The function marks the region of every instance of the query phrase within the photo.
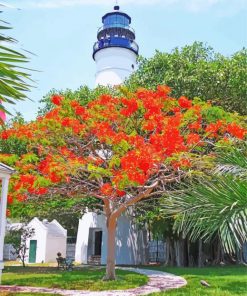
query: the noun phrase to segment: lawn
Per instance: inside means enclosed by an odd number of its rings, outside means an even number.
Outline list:
[[[148,278],[144,275],[142,275],[128,271],[121,270],[117,270],[117,281],[101,281],[105,273],[105,269],[95,267],[89,268],[81,268],[80,270],[68,271],[62,271],[52,267],[43,267],[29,266],[25,268],[18,266],[7,266],[4,271],[2,280],[2,284],[5,285],[33,286],[36,287],[59,288],[65,289],[86,290],[100,291],[103,290],[123,290],[141,286],[147,283]]]
[[[3,276],[3,284],[10,285],[25,285],[45,287],[53,287],[66,289],[99,290],[110,290],[114,289],[123,290],[143,285],[147,282],[147,277],[127,271],[117,270],[118,281],[105,282],[101,280],[106,270],[99,267],[83,268],[72,272],[60,271],[53,267],[29,266],[24,269],[19,266],[6,266]],[[247,267],[226,267],[196,268],[177,268],[155,267],[152,266],[147,269],[156,269],[182,276],[188,281],[188,285],[182,288],[160,293],[155,293],[149,295],[152,296],[196,296],[247,296]],[[31,296],[29,295],[43,296],[43,294],[0,294],[0,296]],[[208,288],[201,286],[200,280],[205,280],[212,286]]]
[[[234,267],[224,267],[198,268],[171,268],[159,267],[154,269],[156,269],[175,274],[183,277],[188,281],[188,285],[182,288],[176,289],[161,293],[154,293],[149,295],[152,296],[207,296],[247,296],[247,267]],[[208,288],[200,285],[200,280],[205,280],[212,286]]]

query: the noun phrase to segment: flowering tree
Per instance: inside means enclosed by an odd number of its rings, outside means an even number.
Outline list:
[[[42,117],[28,124],[18,124],[12,128],[2,132],[1,137],[4,141],[20,141],[24,147],[19,154],[2,154],[0,160],[15,167],[19,171],[10,181],[10,193],[8,200],[11,210],[11,203],[21,202],[27,199],[58,194],[67,198],[74,197],[94,197],[102,201],[108,230],[108,250],[106,274],[106,279],[115,279],[115,234],[118,218],[126,209],[144,199],[155,197],[163,194],[172,183],[179,182],[188,172],[199,171],[215,159],[212,153],[214,145],[231,145],[234,137],[242,140],[247,132],[238,124],[239,118],[209,104],[198,101],[193,102],[183,96],[178,99],[169,97],[170,88],[163,86],[159,86],[156,91],[141,89],[126,97],[113,97],[109,95],[103,95],[83,107],[76,101],[68,100],[56,95],[51,98],[55,108]]]

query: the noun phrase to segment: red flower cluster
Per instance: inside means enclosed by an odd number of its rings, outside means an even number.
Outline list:
[[[187,138],[187,144],[189,145],[193,145],[197,144],[198,145],[201,139],[199,135],[194,133],[192,133],[188,135]]]
[[[53,95],[51,98],[51,102],[56,105],[60,106],[64,98],[62,96],[55,94],[57,95]]]
[[[228,132],[233,136],[240,139],[243,139],[247,132],[244,128],[242,128],[238,125],[236,123],[232,123],[228,125],[226,129],[227,131]]]
[[[0,136],[2,140],[13,139],[23,141],[23,146],[31,149],[32,153],[26,153],[22,156],[16,155],[12,156],[0,154],[0,160],[11,166],[16,166],[19,173],[15,178],[11,178],[11,193],[7,200],[10,205],[17,200],[22,201],[31,195],[40,195],[48,193],[48,187],[51,186],[68,189],[68,195],[74,195],[78,193],[67,183],[89,177],[88,182],[94,182],[92,195],[120,199],[124,195],[133,194],[133,187],[138,186],[137,192],[141,191],[141,185],[153,183],[151,177],[156,177],[164,163],[168,169],[187,170],[195,165],[191,156],[194,146],[202,146],[196,153],[208,154],[208,145],[203,145],[209,140],[215,143],[230,135],[241,140],[246,136],[246,130],[235,123],[227,124],[224,120],[224,115],[216,122],[210,122],[211,106],[202,102],[198,104],[185,97],[177,99],[169,97],[170,88],[165,86],[159,86],[156,91],[141,89],[125,98],[108,95],[103,95],[84,106],[77,101],[64,98],[55,94],[50,100],[57,106],[44,116],[29,124],[17,125],[10,129],[2,132]],[[106,159],[97,153],[102,150],[111,152]],[[79,183],[80,190],[85,190]],[[230,146],[232,141],[228,141]],[[93,178],[97,179],[95,183]]]
[[[178,104],[179,102],[180,107],[187,109],[188,109],[192,107],[192,102],[187,98],[183,96],[178,99]]]
[[[102,185],[100,189],[100,190],[102,194],[107,196],[111,196],[113,192],[113,188],[111,184],[110,183],[106,183]]]
[[[219,132],[221,132],[221,133],[225,131],[225,122],[221,120],[219,120],[215,123],[212,123],[208,124],[205,130],[208,134],[209,132],[209,137],[217,137]]]
[[[183,136],[181,135],[179,130],[175,128],[167,128],[167,130],[162,134],[157,134],[151,135],[150,139],[150,143],[154,146],[157,152],[163,152],[163,154],[167,156],[171,156],[174,153],[183,152],[181,151],[186,151],[187,149],[185,145]]]
[[[13,202],[13,197],[10,195],[8,195],[7,198],[7,202],[8,204],[12,204]]]
[[[124,108],[119,112],[123,115],[127,117],[131,116],[134,113],[138,110],[138,105],[136,100],[134,99],[127,99],[123,98],[122,101],[123,105],[125,105],[125,108]]]

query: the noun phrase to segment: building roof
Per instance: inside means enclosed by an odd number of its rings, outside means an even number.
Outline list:
[[[34,221],[38,222],[38,223],[41,227],[47,231],[47,235],[49,236],[56,237],[63,237],[67,236],[67,230],[63,228],[61,224],[56,220],[54,219],[53,221],[49,222],[49,221],[45,219],[42,221],[40,221],[36,216],[30,223]]]
[[[50,222],[49,222],[46,224],[45,225],[47,229],[49,237],[50,236],[55,236],[59,237],[64,236],[64,232],[61,228],[63,226],[59,225],[62,226],[60,227],[54,223],[54,221]],[[43,223],[44,225],[44,222]]]
[[[14,169],[0,162],[0,173],[10,175],[14,173],[15,171]]]

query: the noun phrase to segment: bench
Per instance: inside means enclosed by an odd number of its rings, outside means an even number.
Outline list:
[[[56,258],[58,264],[57,268],[59,269],[72,271],[73,269],[73,261],[70,259],[65,258],[61,257],[57,257],[59,258]]]

